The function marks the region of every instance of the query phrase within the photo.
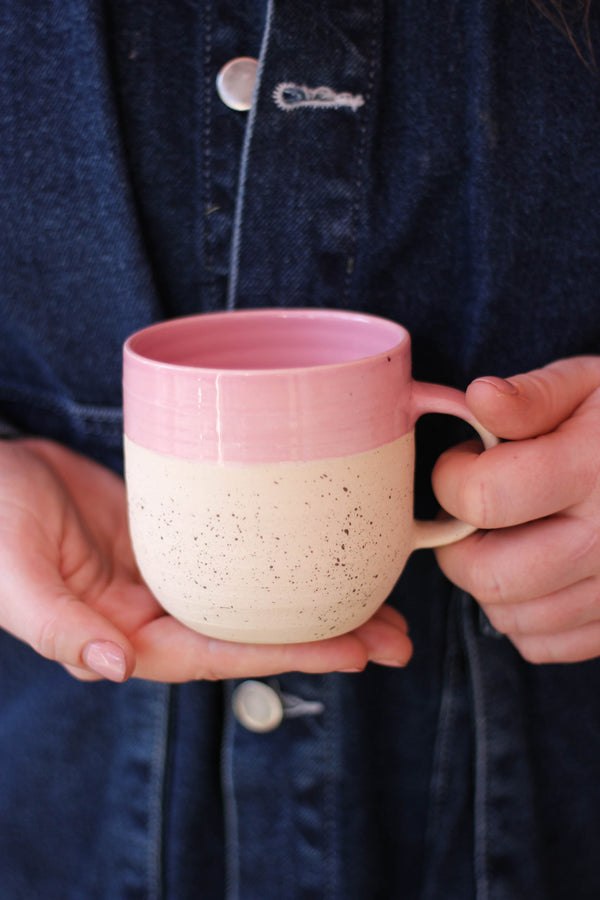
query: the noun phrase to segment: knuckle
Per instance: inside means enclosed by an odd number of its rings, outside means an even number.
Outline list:
[[[77,602],[70,594],[54,598],[52,609],[38,624],[32,645],[37,652],[44,657],[59,662],[67,662],[64,652],[67,648],[68,626],[70,619],[73,604]]]
[[[553,410],[558,402],[557,397],[557,378],[560,382],[560,376],[550,368],[536,370],[528,373],[527,377],[528,383],[528,392],[536,397],[536,401],[548,409]]]
[[[519,652],[523,659],[527,662],[536,666],[556,662],[555,654],[552,651],[552,647],[548,640],[537,635],[535,638],[529,639],[517,638],[512,640],[512,642]]]
[[[486,530],[491,528],[500,527],[504,521],[502,509],[502,497],[493,481],[476,474],[464,482],[460,499],[460,517],[480,529]]]
[[[597,501],[598,496],[600,493],[600,462],[597,452],[592,452],[588,454],[579,454],[576,463],[576,467],[577,481],[583,498],[593,498]],[[594,440],[594,451],[597,445]]]
[[[213,667],[203,667],[202,669],[196,672],[192,679],[195,681],[201,681],[216,682],[222,680],[225,676],[221,673],[217,672]]]
[[[495,629],[502,634],[506,635],[519,634],[520,630],[516,614],[516,608],[511,604],[501,605],[503,604],[487,605],[485,610],[489,620]]]
[[[475,557],[472,563],[471,570],[469,574],[470,592],[483,606],[494,608],[500,608],[510,603],[510,594],[507,586],[499,571],[493,566]]]
[[[220,642],[215,647],[211,646],[215,639],[209,639],[208,648],[209,652],[201,655],[198,659],[190,659],[187,668],[189,675],[189,680],[198,681],[216,682],[229,677],[236,677],[225,670],[228,668],[218,657],[218,649]],[[217,654],[217,658],[214,658],[213,653]]]
[[[536,634],[549,634],[560,625],[559,617],[561,611],[548,610],[546,606],[541,607],[535,602],[522,602],[516,601],[503,605],[499,604],[488,611],[488,616],[496,629],[507,636],[523,637]]]
[[[518,649],[523,659],[527,662],[534,665],[540,665],[545,664],[546,660],[538,645],[526,645]]]
[[[34,649],[45,658],[58,661],[57,647],[58,643],[58,624],[56,616],[53,616],[44,620],[40,625],[36,640],[33,645]]]
[[[598,545],[600,541],[600,533],[597,528],[590,528],[586,526],[580,528],[575,540],[573,542],[568,551],[567,562],[572,565],[591,557],[595,562],[598,556]]]

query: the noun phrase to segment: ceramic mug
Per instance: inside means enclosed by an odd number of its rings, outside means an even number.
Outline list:
[[[352,630],[372,616],[390,593],[413,549],[455,542],[476,529],[455,519],[423,522],[413,517],[414,424],[424,412],[449,413],[473,425],[487,449],[498,441],[471,416],[461,391],[412,380],[410,334],[397,323],[365,314],[329,310],[263,309],[198,315],[155,324],[131,336],[124,345],[124,430],[125,470],[131,538],[141,575],[164,609],[191,628],[213,637],[244,642],[274,643],[319,640]]]

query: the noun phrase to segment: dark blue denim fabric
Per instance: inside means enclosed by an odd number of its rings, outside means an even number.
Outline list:
[[[157,318],[230,306],[313,305],[366,309],[401,320],[412,332],[416,376],[463,386],[476,374],[522,371],[563,355],[600,351],[600,85],[564,38],[524,0],[465,0],[461,3],[382,0],[214,0],[162,3],[157,0],[66,0],[52,4],[9,0],[0,5],[0,402],[5,427],[53,437],[121,469],[120,346],[125,335]],[[321,712],[285,720],[276,731],[258,736],[242,728],[231,715],[231,685],[80,684],[5,634],[0,634],[0,900],[311,900],[584,900],[600,896],[600,664],[532,667],[483,621],[474,602],[446,583],[428,551],[414,555],[393,596],[411,624],[416,655],[405,672],[371,667],[361,676],[283,674],[275,683],[286,694],[323,704]],[[214,76],[230,57],[261,54],[257,102],[249,114],[231,111],[216,97]],[[428,473],[432,458],[463,431],[450,420],[430,416],[419,428],[418,510],[431,513]],[[278,107],[273,93],[284,84],[327,88],[363,101],[353,108]]]

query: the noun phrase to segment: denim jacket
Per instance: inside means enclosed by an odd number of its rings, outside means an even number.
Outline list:
[[[600,80],[563,35],[526,0],[318,0],[63,0],[59,3],[5,1],[0,7],[0,407],[4,430],[47,435],[121,471],[121,343],[129,333],[159,318],[221,308],[278,305],[359,308],[397,319],[412,331],[415,376],[463,387],[476,375],[522,372],[564,355],[600,352]],[[233,710],[237,683],[81,683],[6,634],[0,633],[0,900],[517,900],[581,900],[600,897],[600,662],[534,667],[488,624],[473,600],[444,581],[429,550],[414,555],[391,598],[409,621],[416,654],[405,671],[371,666],[362,675],[282,675],[262,682],[283,708],[283,720],[268,732],[258,732]],[[432,459],[464,433],[451,419],[426,418],[418,430],[417,510],[429,516],[434,508],[428,482]],[[225,62],[245,55],[260,60],[251,110],[235,111],[220,99],[214,80]],[[598,38],[597,12],[591,13],[591,37]]]

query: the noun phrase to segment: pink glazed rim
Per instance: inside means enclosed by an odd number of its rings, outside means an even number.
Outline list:
[[[367,451],[402,436],[415,425],[411,405],[410,338],[406,329],[393,321],[363,313],[321,309],[285,309],[277,308],[200,314],[153,324],[130,336],[123,348],[123,391],[125,435],[142,447],[180,458],[231,463],[265,463],[325,459]]]

